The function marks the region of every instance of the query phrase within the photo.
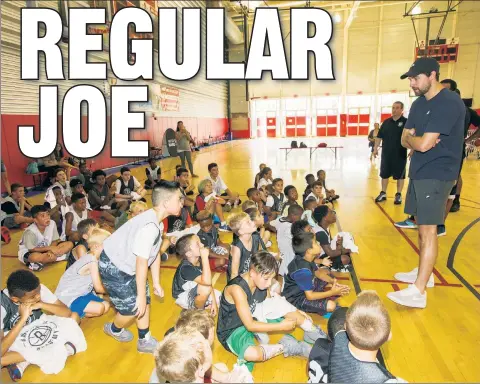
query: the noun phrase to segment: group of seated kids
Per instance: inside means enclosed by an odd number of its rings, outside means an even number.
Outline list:
[[[149,159],[143,186],[124,166],[119,176],[109,177],[101,169],[88,173],[84,169],[84,180],[70,177],[70,172],[59,168],[52,173],[53,183],[47,191],[44,205],[30,205],[25,198],[25,188],[19,184],[11,184],[12,194],[2,202],[2,226],[24,230],[19,244],[18,259],[29,269],[19,269],[11,274],[1,295],[2,367],[6,367],[13,381],[19,380],[29,364],[37,364],[44,373],[58,373],[64,368],[67,357],[86,350],[86,341],[79,324],[88,318],[102,316],[114,308],[115,318],[103,326],[104,334],[122,343],[132,342],[134,334],[126,328],[135,323],[138,330],[137,351],[155,355],[155,367],[149,382],[254,382],[253,365],[280,356],[305,358],[310,382],[366,382],[377,383],[397,380],[376,359],[378,349],[390,338],[390,318],[375,292],[363,292],[349,309],[337,305],[338,298],[350,294],[350,287],[340,283],[332,272],[350,272],[352,253],[357,251],[341,233],[332,239],[331,230],[337,219],[332,203],[340,197],[325,187],[325,171],[318,171],[318,181],[309,174],[302,202],[295,187],[273,177],[271,168],[262,163],[253,186],[246,191],[247,200],[242,202],[239,193],[231,190],[221,178],[218,163],[208,164],[209,177],[194,186],[187,169],[177,166],[173,182],[162,179],[162,171],[155,160]],[[150,270],[154,295],[165,296],[160,281],[160,263],[175,255],[180,259],[173,278],[171,293],[175,302],[182,310],[176,323],[159,342],[150,331],[150,307],[152,303],[148,279]],[[35,274],[54,262],[66,261],[66,267],[53,293],[41,283]],[[24,334],[52,322],[57,332],[44,347],[38,348],[28,343]],[[212,361],[212,347],[215,335],[224,349],[238,357],[233,368]],[[226,273],[226,287],[216,290],[213,272]],[[328,319],[328,334],[316,324],[310,314],[323,316]],[[284,333],[277,343],[271,342],[269,333]],[[299,340],[290,334],[298,327],[303,331],[303,338]],[[224,232],[231,232],[234,238],[227,243]],[[275,240],[279,253],[269,252]],[[150,195],[152,209],[145,202]]]

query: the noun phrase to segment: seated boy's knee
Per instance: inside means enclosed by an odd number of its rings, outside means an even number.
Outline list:
[[[79,315],[77,314],[79,313],[73,312],[72,312],[70,316],[70,318],[74,320],[77,324],[80,324],[80,320],[81,320]]]
[[[333,312],[335,309],[337,305],[335,301],[333,301],[329,300],[327,303],[327,312]]]

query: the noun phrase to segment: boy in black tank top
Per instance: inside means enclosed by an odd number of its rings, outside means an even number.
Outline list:
[[[283,206],[286,201],[286,197],[283,193],[283,180],[280,178],[275,178],[272,182],[273,193],[268,196],[264,208],[265,213],[269,215],[270,219],[273,220],[283,212]]]
[[[335,297],[349,294],[349,287],[345,285],[341,285],[337,283],[336,279],[327,279],[326,274],[324,269],[319,269],[315,261],[321,251],[319,243],[317,242],[313,233],[309,232],[301,232],[294,235],[292,241],[292,246],[296,256],[290,263],[288,267],[288,273],[284,278],[284,286],[282,294],[287,300],[297,308],[308,313],[316,313],[323,315],[328,312],[332,312],[336,308]],[[324,258],[321,262],[328,261],[329,260]],[[325,291],[329,283],[331,287]]]
[[[175,303],[184,309],[199,309],[210,308],[213,317],[218,311],[217,304],[221,293],[212,287],[212,274],[210,268],[208,259],[209,251],[204,246],[197,235],[190,234],[182,237],[176,243],[176,249],[177,253],[182,259],[174,275],[172,286],[172,297],[176,299]]]
[[[306,322],[305,317],[298,311],[287,313],[284,318],[269,320],[265,323],[258,321],[253,317],[256,307],[270,297],[269,288],[274,277],[278,272],[278,263],[272,255],[265,251],[260,251],[253,255],[247,272],[230,280],[223,292],[220,302],[217,329],[217,337],[221,344],[229,351],[238,356],[238,365],[244,364],[252,372],[254,363],[268,360],[282,353],[286,356],[299,356],[308,357],[311,348],[307,343],[298,341],[290,335],[286,335],[276,344],[268,344],[256,345],[254,333],[273,332],[288,332],[294,330],[297,323]]]
[[[80,241],[76,242],[73,248],[68,255],[66,269],[67,269],[83,256],[87,254],[88,250],[88,246],[87,241],[92,232],[95,227],[98,227],[97,223],[92,219],[86,219],[81,221],[80,221],[77,227],[77,231],[80,237]]]
[[[329,257],[332,262],[332,269],[338,271],[349,271],[345,268],[351,263],[351,256],[350,258],[351,250],[349,249],[343,248],[343,240],[338,240],[336,249],[332,249],[330,243],[331,239],[329,233],[329,227],[336,222],[336,215],[334,211],[326,205],[323,205],[318,207],[314,210],[312,215],[314,220],[320,228],[318,232],[316,232],[316,238],[320,245],[323,251],[322,257]]]
[[[252,221],[247,213],[242,212],[231,216],[230,215],[228,225],[234,234],[238,236],[231,244],[231,248],[227,273],[227,282],[239,275],[249,271],[251,255],[260,250],[266,250],[266,247],[257,231],[257,225]]]
[[[389,314],[375,291],[364,291],[358,295],[357,299],[347,311],[345,327],[347,331],[340,331],[335,335],[329,361],[328,376],[328,382],[362,383],[406,382],[403,380],[395,377],[384,367],[377,362],[377,354],[380,347],[391,338],[391,324]]]

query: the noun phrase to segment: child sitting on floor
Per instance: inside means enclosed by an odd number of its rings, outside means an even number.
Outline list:
[[[297,190],[294,186],[290,185],[289,185],[285,187],[284,191],[284,195],[285,195],[287,200],[285,204],[283,209],[282,216],[287,216],[288,214],[288,208],[292,205],[298,205],[298,194]]]
[[[227,281],[228,281],[248,271],[249,270],[251,255],[261,250],[266,250],[266,247],[259,233],[258,233],[256,224],[252,221],[247,213],[243,212],[229,216],[229,226],[234,234],[239,237],[232,242],[227,273]]]
[[[329,227],[336,222],[336,214],[332,209],[325,205],[315,208],[313,215],[316,225],[314,228],[316,238],[322,249],[320,257],[329,257],[332,262],[332,270],[340,272],[348,272],[347,266],[351,264],[351,250],[343,248],[343,242],[340,236],[337,241],[336,249],[332,249],[331,244],[332,240],[330,234]]]
[[[264,203],[261,194],[259,190],[254,188],[249,188],[246,193],[249,200],[253,201],[256,205],[256,206],[260,211],[263,215],[263,211]]]
[[[69,184],[71,168],[67,168],[67,170],[59,168],[54,171],[55,183],[47,189],[44,200],[49,204],[50,209],[54,208],[57,204],[56,199],[53,192],[53,188],[60,187],[61,192],[67,204],[70,204],[70,199],[72,192]]]
[[[318,226],[314,219],[313,218],[313,212],[317,206],[317,201],[313,198],[308,198],[308,199],[304,201],[303,205],[304,207],[304,211],[301,218],[303,220],[305,220],[314,228]]]
[[[88,211],[88,216],[96,220],[107,225],[112,228],[114,228],[116,221],[114,214],[119,215],[118,211],[113,211],[109,209],[99,210],[92,210],[88,198],[88,196],[80,179],[73,179],[70,183],[72,194],[72,198],[75,193],[79,194],[83,194],[86,198],[86,208]]]
[[[294,259],[288,266],[288,273],[284,279],[284,286],[282,294],[287,300],[297,308],[308,313],[316,313],[322,315],[332,311],[336,308],[336,304],[332,297],[345,295],[349,293],[349,286],[341,285],[334,280],[331,287],[328,291],[323,292],[328,283],[323,280],[327,272],[323,269],[319,269],[317,265],[314,261],[321,251],[320,246],[316,240],[314,234],[309,232],[303,232],[293,236],[292,243],[293,249],[296,255]]]
[[[288,210],[288,215],[285,217],[280,217],[269,223],[277,230],[277,241],[278,247],[282,261],[279,270],[279,274],[283,276],[287,274],[287,270],[288,266],[295,256],[292,246],[292,234],[291,232],[292,224],[300,220],[303,210],[299,205],[291,205]]]
[[[218,311],[218,303],[221,293],[213,288],[212,283],[212,276],[208,258],[210,252],[204,246],[197,235],[187,235],[180,238],[176,243],[177,254],[183,259],[177,268],[173,279],[172,288],[172,297],[176,299],[175,303],[184,309],[199,309],[210,308],[212,315],[215,315]]]
[[[214,193],[212,181],[208,179],[204,179],[199,183],[198,188],[199,195],[196,197],[194,211],[193,216],[195,220],[196,214],[200,211],[205,210],[209,211],[212,215],[216,215],[220,221],[220,225],[218,229],[221,231],[230,231],[225,221],[223,211],[222,204],[225,204],[225,200]]]
[[[271,219],[275,219],[279,215],[280,215],[283,210],[283,206],[286,200],[283,191],[283,180],[279,178],[275,178],[272,183],[273,192],[267,198],[264,208],[265,213],[269,215]]]
[[[268,167],[264,167],[266,168],[263,168],[259,175],[259,180],[257,185],[257,189],[259,189],[267,185],[272,184],[272,169]]]
[[[206,339],[197,331],[186,331],[180,330],[172,333],[165,337],[158,345],[155,352],[155,360],[157,377],[160,377],[169,382],[204,383],[206,373],[211,369],[212,363],[212,350]]]
[[[256,189],[258,188],[258,184],[260,179],[260,175],[262,171],[267,165],[263,163],[262,162],[259,166],[259,173],[256,174],[254,182],[254,188]]]
[[[62,302],[81,318],[86,317],[98,317],[109,311],[110,303],[95,295],[106,293],[101,280],[98,269],[98,260],[103,249],[102,245],[104,240],[111,234],[107,231],[99,228],[93,228],[88,238],[87,243],[89,252],[78,260],[69,268],[65,271],[60,280],[56,289],[55,294],[61,302]]]
[[[326,198],[329,202],[331,202],[338,199],[340,196],[335,193],[335,190],[332,189],[330,190],[326,188],[326,172],[323,170],[319,170],[317,173],[317,177],[319,182],[321,182],[324,189],[325,190]]]
[[[119,218],[116,225],[115,229],[117,230],[118,229],[130,219],[142,213],[148,209],[148,207],[146,203],[142,201],[136,201],[131,203],[130,208],[128,211],[124,212],[123,213]]]
[[[291,332],[298,325],[308,332],[315,333],[314,339],[320,337],[320,332],[304,314],[296,310],[285,314],[280,305],[262,309],[270,312],[266,322],[256,321],[254,314],[258,306],[270,297],[270,287],[273,279],[278,272],[278,264],[275,258],[267,252],[262,251],[254,254],[251,259],[248,271],[231,279],[225,288],[221,298],[217,329],[217,337],[226,350],[235,354],[238,358],[238,364],[244,364],[252,372],[254,363],[268,360],[283,353],[285,357],[292,356],[308,357],[311,347],[304,341],[300,342],[290,335],[284,335],[278,344],[264,344],[256,345],[255,340],[255,334],[273,332]],[[276,307],[282,311],[274,317]],[[277,300],[283,301],[279,296]]]
[[[207,340],[211,348],[213,348],[215,333],[215,322],[209,311],[205,310],[186,310],[182,311],[174,327],[167,331],[166,336],[174,332],[189,333],[193,333],[197,331]],[[241,367],[235,366],[233,371],[229,371],[226,365],[222,363],[212,364],[211,369],[207,370],[205,374],[205,378],[209,378],[211,382],[226,383],[244,383],[253,382],[253,379],[248,370],[238,369]],[[155,367],[149,381],[151,383],[158,383],[165,382],[165,379],[160,380]],[[155,352],[155,361],[162,364],[158,352]]]
[[[72,204],[68,207],[66,209],[62,209],[62,214],[63,218],[62,225],[62,231],[61,240],[69,240],[73,242],[76,242],[80,240],[80,236],[77,232],[77,227],[79,222],[88,218],[88,211],[86,205],[87,200],[85,195],[78,193],[74,193],[71,198]]]
[[[252,200],[246,200],[246,201],[242,203],[241,208],[243,212],[250,208],[258,208],[257,204]]]
[[[6,367],[12,380],[16,381],[21,379],[27,366],[31,364],[39,365],[43,373],[59,373],[63,368],[67,357],[86,349],[86,342],[82,332],[78,325],[79,317],[73,314],[47,287],[40,283],[39,278],[29,271],[21,269],[10,274],[7,281],[7,287],[1,293],[1,341],[2,347],[1,366]],[[39,334],[46,338],[38,345],[33,345],[22,337],[21,332],[32,335]],[[48,312],[51,316],[44,315],[43,311]],[[52,331],[46,335],[45,329]]]
[[[250,208],[245,211],[245,213],[249,214],[250,219],[254,222],[257,227],[257,230],[260,235],[261,238],[266,247],[268,248],[272,246],[272,244],[270,240],[271,236],[271,232],[265,229],[265,223],[264,218],[260,213],[260,211],[256,208]]]
[[[149,158],[148,161],[149,167],[145,167],[145,171],[147,178],[145,181],[144,189],[152,189],[155,184],[161,180],[161,169],[159,165],[157,165],[156,159],[152,158]]]
[[[209,251],[209,263],[211,270],[214,270],[225,267],[228,263],[228,257],[230,253],[230,245],[220,242],[219,236],[217,228],[214,226],[212,216],[208,211],[202,210],[197,215],[197,221],[201,228],[197,235],[202,243]]]
[[[304,192],[303,196],[302,201],[305,201],[306,200],[308,195],[312,192],[312,186],[315,181],[315,176],[312,174],[307,174],[305,177],[305,178],[307,185]]]
[[[93,229],[98,227],[97,223],[92,219],[87,219],[80,221],[77,227],[77,231],[79,235],[79,239],[74,245],[74,246],[68,255],[66,269],[67,269],[83,256],[87,254],[88,249],[88,245],[87,241],[93,230]]]
[[[310,199],[311,198],[316,200],[317,204],[318,207],[326,202],[325,198],[322,192],[323,188],[322,183],[319,181],[315,181],[312,185],[312,189],[311,193],[307,196],[306,200]]]
[[[390,317],[380,298],[375,291],[363,291],[358,296],[356,300],[349,308],[346,315],[345,330],[340,331],[335,335],[330,355],[328,370],[328,381],[340,383],[371,383],[406,382],[402,379],[397,378],[378,362],[377,353],[381,346],[391,339],[391,322]]]
[[[19,244],[18,259],[30,269],[34,271],[39,271],[43,269],[44,265],[58,261],[62,261],[66,259],[67,255],[73,247],[73,243],[69,241],[61,241],[58,233],[56,223],[50,217],[48,210],[45,206],[35,205],[31,211],[34,222],[24,232]]]

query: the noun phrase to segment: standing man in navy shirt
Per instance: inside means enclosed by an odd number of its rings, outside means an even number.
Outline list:
[[[434,286],[433,271],[438,252],[437,225],[444,225],[445,207],[450,192],[458,177],[462,158],[465,109],[463,102],[457,94],[446,89],[439,82],[439,63],[432,58],[419,58],[400,79],[408,78],[412,89],[418,98],[412,105],[401,140],[403,146],[414,151],[411,160],[409,172],[410,179],[405,204],[405,213],[415,216],[419,231],[420,264],[418,268],[406,273],[396,273],[395,278],[400,281],[410,283],[408,288],[387,294],[388,298],[401,305],[425,309],[427,302],[426,288]]]
[[[387,199],[386,193],[389,179],[391,176],[397,183],[397,192],[395,196],[394,204],[398,205],[402,203],[402,198],[401,194],[404,186],[405,172],[407,160],[407,149],[401,143],[401,139],[407,119],[403,116],[404,104],[397,100],[392,106],[392,116],[383,122],[375,140],[375,145],[373,153],[377,158],[379,145],[383,140],[383,146],[381,158],[380,174],[382,189],[375,202],[381,202]]]

